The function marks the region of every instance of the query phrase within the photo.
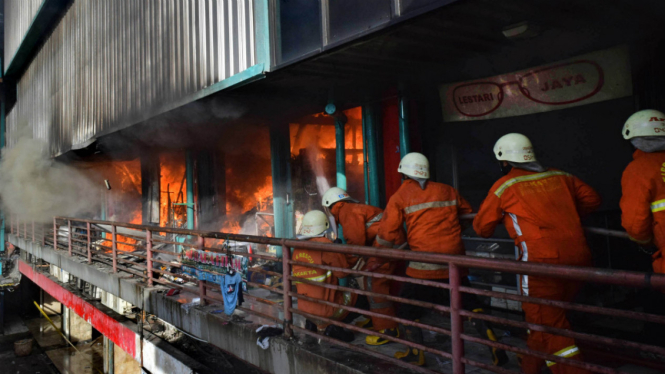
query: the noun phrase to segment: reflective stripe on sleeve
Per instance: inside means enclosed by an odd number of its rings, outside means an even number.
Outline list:
[[[383,213],[380,213],[374,217],[367,222],[366,224],[366,228],[368,228],[372,226],[372,224],[376,223],[376,222],[380,221],[383,215]]]
[[[377,235],[375,239],[376,239],[377,243],[382,246],[391,248],[393,247],[393,243],[389,241],[383,239],[379,236]]]
[[[450,201],[436,201],[419,204],[411,206],[404,208],[405,214],[410,214],[424,209],[435,208],[454,206],[458,205],[457,204],[457,200]]]
[[[311,277],[310,277],[303,278],[314,282],[324,282],[333,275],[331,271],[327,271],[327,273],[322,275]],[[294,280],[293,284],[298,283],[303,283],[296,280]]]
[[[448,265],[437,264],[425,263],[412,261],[410,262],[409,263],[409,267],[418,270],[441,270],[448,269]]]
[[[570,174],[565,172],[559,171],[548,171],[550,172],[545,172],[513,178],[505,182],[495,191],[495,196],[500,197],[504,193],[506,189],[515,184],[522,182],[533,181],[547,178],[555,176],[569,176]]]
[[[650,238],[646,240],[639,240],[629,235],[630,236],[628,236],[630,240],[636,243],[644,245],[651,243],[651,242],[653,238]]]
[[[665,210],[665,199],[661,200],[659,200],[652,203],[651,204],[651,209],[652,213],[659,212]]]
[[[567,347],[553,354],[560,357],[567,358],[572,357],[579,354],[579,349],[576,345],[572,345],[572,346]],[[550,367],[556,364],[556,362],[549,361],[545,361],[547,362],[547,366]]]

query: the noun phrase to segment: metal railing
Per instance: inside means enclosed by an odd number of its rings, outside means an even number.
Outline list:
[[[449,255],[326,243],[170,228],[61,217],[55,217],[51,229],[44,226],[23,223],[11,218],[10,229],[14,235],[52,246],[57,250],[84,257],[91,263],[95,261],[112,266],[114,272],[122,271],[144,279],[149,287],[157,283],[199,295],[202,304],[209,302],[224,302],[216,285],[198,280],[198,288],[177,284],[154,274],[179,276],[155,267],[156,263],[180,268],[180,263],[157,260],[155,254],[176,255],[171,251],[156,249],[164,244],[230,255],[239,255],[275,262],[281,262],[281,272],[255,268],[251,270],[282,278],[282,289],[248,281],[248,287],[261,288],[282,296],[283,300],[272,300],[251,295],[244,296],[275,309],[278,317],[243,307],[236,308],[252,315],[283,324],[286,337],[292,337],[296,332],[376,357],[421,373],[437,373],[430,369],[414,366],[365,347],[342,342],[308,330],[294,323],[294,314],[370,335],[374,335],[452,360],[454,374],[462,374],[466,364],[502,374],[515,372],[483,362],[477,361],[465,356],[464,341],[475,343],[601,373],[622,373],[615,369],[594,363],[566,358],[469,335],[463,331],[463,318],[472,318],[495,324],[573,338],[578,341],[618,350],[615,354],[653,366],[665,363],[665,348],[617,338],[580,332],[490,315],[476,313],[463,309],[462,293],[487,297],[552,306],[568,310],[652,323],[665,324],[665,316],[627,310],[545,299],[468,287],[462,284],[462,275],[468,269],[483,269],[517,274],[549,277],[577,281],[642,288],[652,288],[665,292],[665,275],[568,266],[454,255]],[[288,249],[295,248],[381,258],[390,261],[414,261],[449,266],[449,284],[403,276],[376,273],[294,261]],[[330,284],[316,282],[293,276],[291,269],[294,265],[339,272],[357,276],[373,277],[446,289],[450,292],[450,306],[443,305]],[[294,307],[294,299],[311,301],[371,317],[378,317],[450,336],[452,349],[448,352],[387,335],[333,319],[309,314]],[[299,294],[291,288],[295,281],[333,290],[386,299],[394,302],[427,308],[437,313],[450,316],[450,328],[403,319],[328,301],[315,299]],[[279,259],[267,253],[252,253],[236,252],[223,245],[229,241],[282,246],[283,259]],[[644,359],[641,353],[659,356],[662,361]],[[169,240],[167,235],[177,235],[185,240]],[[119,249],[119,245],[128,245],[132,251]],[[621,232],[602,232],[621,237]]]

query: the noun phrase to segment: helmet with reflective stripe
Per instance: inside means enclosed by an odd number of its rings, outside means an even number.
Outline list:
[[[329,229],[330,225],[327,215],[323,212],[319,210],[312,210],[304,215],[300,232],[300,236],[305,236],[314,237],[319,235],[325,231]]]
[[[349,196],[350,195],[344,190],[338,187],[332,187],[324,193],[322,200],[322,206],[328,208],[335,203],[341,201],[349,201],[358,202]]]
[[[425,179],[429,179],[430,175],[429,170],[429,162],[426,156],[420,153],[413,152],[405,155],[401,160],[398,168],[398,172],[406,175],[412,177]]]
[[[637,137],[658,136],[665,136],[665,115],[663,112],[656,110],[649,109],[647,110],[642,110],[635,113],[628,118],[623,127],[622,134],[625,140]]]
[[[533,147],[531,141],[524,135],[517,133],[510,133],[501,137],[494,145],[494,153],[498,161],[508,161],[518,163],[534,162],[536,159]]]

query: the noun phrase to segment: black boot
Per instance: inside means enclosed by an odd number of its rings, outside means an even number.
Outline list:
[[[394,357],[402,361],[410,363],[414,365],[421,366],[425,366],[425,362],[424,351],[414,348],[407,347],[403,352],[399,351],[394,354]],[[422,329],[412,326],[405,326],[405,339],[411,342],[423,345],[423,340]]]
[[[306,319],[305,328],[306,329],[312,332],[316,333],[318,332],[318,328],[316,324],[311,321]]]
[[[486,321],[474,318],[470,318],[469,320],[480,335],[482,337],[494,342],[498,342],[498,341],[490,323]],[[509,359],[505,351],[497,348],[488,346],[491,356],[492,361],[494,366],[502,366],[508,363]],[[483,309],[474,309],[473,312],[476,313],[483,313]]]
[[[353,341],[355,337],[353,332],[335,325],[329,325],[325,330],[324,335],[348,343]]]

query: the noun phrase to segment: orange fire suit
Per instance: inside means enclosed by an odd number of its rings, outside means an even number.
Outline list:
[[[341,201],[334,204],[330,210],[336,221],[342,225],[345,239],[348,244],[355,245],[372,245],[378,232],[379,222],[384,214],[380,208],[363,204]],[[364,289],[368,291],[386,295],[390,293],[390,279],[381,278],[363,277]],[[391,301],[384,298],[368,297],[371,312],[383,314],[390,316],[395,316],[395,309]],[[397,328],[397,322],[382,318],[372,317],[373,328],[378,331]],[[381,274],[393,274],[395,267],[395,262],[386,262],[372,272]],[[367,266],[383,261],[383,260],[373,257],[367,261]],[[405,241],[403,229],[398,240],[399,245]]]
[[[540,173],[514,168],[494,184],[473,222],[474,229],[481,237],[491,237],[498,223],[503,221],[510,235],[521,252],[521,261],[583,266],[591,265],[591,256],[579,217],[597,209],[601,201],[599,195],[589,186],[570,174],[552,169]],[[554,300],[572,301],[579,288],[579,283],[543,277],[523,275],[520,280],[523,295]],[[580,359],[579,350],[572,338],[531,331],[527,342],[528,348],[568,358]],[[571,328],[564,309],[538,304],[522,303],[527,322],[567,329]],[[522,370],[527,374],[538,373],[546,361],[525,355],[522,362]],[[547,361],[548,365],[554,374],[567,373],[587,373],[588,371]]]
[[[381,246],[392,247],[398,239],[405,221],[407,232],[407,241],[412,251],[464,255],[465,251],[461,237],[461,228],[458,215],[471,213],[472,209],[468,202],[460,196],[454,188],[445,184],[427,181],[424,191],[415,180],[407,179],[390,199],[384,212],[384,216],[380,224],[376,241]],[[448,279],[448,266],[444,265],[423,263],[411,261],[406,271],[407,275],[414,278],[427,279]]]
[[[665,152],[659,152],[647,153],[637,149],[633,155],[634,159],[627,167],[622,175],[622,197],[620,203],[622,214],[622,224],[632,240],[643,245],[654,244],[658,250],[653,256],[653,270],[657,273],[665,273],[665,260],[663,256],[665,248]]]
[[[303,283],[293,280],[297,288],[297,293],[303,295],[313,298],[350,306],[354,306],[358,295],[347,292],[342,292],[331,289]],[[343,254],[338,253],[301,249],[296,248],[293,253],[292,257],[294,261],[304,262],[313,264],[344,268],[351,268]],[[345,273],[321,269],[311,268],[301,265],[293,265],[293,276],[307,279],[312,281],[330,284],[334,285],[338,285],[338,279],[348,275]],[[331,319],[340,320],[344,319],[349,312],[343,309],[321,304],[302,299],[298,299],[298,309],[304,312],[318,316]],[[311,241],[325,243],[332,243],[329,239],[322,237],[308,239]],[[319,331],[324,329],[328,324],[324,323],[318,325]]]

